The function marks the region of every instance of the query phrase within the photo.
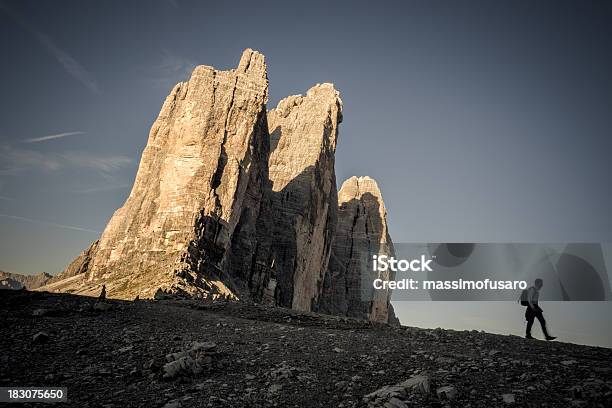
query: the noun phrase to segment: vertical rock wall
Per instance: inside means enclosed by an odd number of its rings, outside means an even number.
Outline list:
[[[290,96],[280,101],[277,107],[268,112],[267,117],[270,140],[270,154],[267,162],[269,178],[266,183],[255,230],[241,226],[232,241],[232,257],[228,259],[227,270],[248,288],[253,300],[308,311],[317,303],[328,262],[336,219],[337,195],[334,165],[338,126],[342,119],[342,105],[339,94],[331,84],[314,85],[305,95]]]
[[[386,212],[381,193],[375,180],[368,177],[352,177],[344,182],[339,192],[338,220],[328,269],[325,279],[319,310],[326,313],[366,319],[381,322],[396,321],[389,303],[392,291],[374,290],[372,284],[373,280],[379,277],[388,281],[394,278],[390,272],[379,274],[372,271],[372,254],[393,255],[393,245],[387,229]]]
[[[104,231],[87,265],[83,287],[73,290],[85,292],[106,282],[109,296],[128,298],[138,295],[150,298],[158,288],[176,292],[197,293],[201,290],[229,293],[219,269],[234,230],[243,212],[243,207],[258,202],[262,191],[261,185],[268,142],[265,107],[268,83],[264,56],[249,49],[244,52],[237,69],[221,72],[207,66],[196,66],[189,81],[177,84],[167,98],[157,119],[151,129],[132,190],[124,206],[116,211]]]
[[[276,108],[268,112],[271,151],[269,161],[269,175],[271,182],[271,205],[274,222],[273,235],[268,238],[274,240],[272,247],[274,267],[276,274],[276,303],[299,310],[311,310],[318,299],[327,267],[336,220],[337,198],[335,171],[335,152],[338,133],[338,126],[342,119],[342,104],[339,95],[331,83],[312,87],[305,96],[291,96],[281,100]]]

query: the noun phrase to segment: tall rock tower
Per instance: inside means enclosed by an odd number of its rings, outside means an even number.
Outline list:
[[[372,280],[379,278],[391,281],[394,277],[391,272],[377,273],[372,270],[372,255],[394,255],[393,245],[388,230],[385,207],[380,190],[375,180],[368,177],[352,177],[344,182],[338,194],[338,218],[328,270],[325,279],[319,310],[326,313],[365,319],[373,321],[395,323],[395,318],[390,303],[391,290],[373,290]]]
[[[246,223],[255,223],[255,216],[243,216],[246,210],[255,215],[259,212],[264,181],[267,177],[267,161],[269,145],[265,105],[267,100],[268,84],[264,55],[247,48],[243,54],[236,70],[220,71],[208,66],[196,66],[189,81],[177,84],[167,98],[156,121],[152,126],[131,193],[123,206],[115,212],[99,240],[71,264],[65,273],[46,289],[87,294],[98,291],[101,284],[106,284],[108,295],[116,298],[151,297],[159,289],[186,294],[215,293],[233,296],[221,268],[235,228],[240,218]]]
[[[271,203],[275,221],[273,254],[278,288],[276,296],[278,304],[300,310],[310,310],[318,300],[327,266],[336,222],[337,198],[335,171],[335,153],[339,124],[342,120],[342,102],[333,85],[328,83],[311,87],[305,96],[290,96],[280,101],[277,108],[267,113],[270,136],[269,176],[272,183]]]
[[[238,255],[228,259],[227,269],[231,275],[242,275],[240,281],[247,282],[254,300],[310,312],[318,301],[331,249],[331,244],[336,223],[337,199],[335,172],[335,153],[339,124],[342,119],[342,104],[338,92],[332,84],[320,84],[309,89],[305,95],[290,96],[280,101],[275,109],[270,110],[267,115],[270,137],[270,154],[268,162],[269,178],[258,218],[256,230],[244,235],[242,227],[234,240],[238,249],[232,251]],[[253,254],[246,257],[239,254]]]

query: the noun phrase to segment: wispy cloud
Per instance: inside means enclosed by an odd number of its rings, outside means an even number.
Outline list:
[[[35,143],[56,139],[63,138],[69,136],[82,135],[86,134],[86,132],[80,131],[76,131],[72,132],[64,132],[66,133],[53,134],[35,138],[32,138],[24,140],[25,143]]]
[[[0,0],[0,9],[4,10],[9,16],[33,36],[49,54],[53,56],[64,69],[67,73],[80,82],[92,92],[96,94],[101,94],[100,89],[97,83],[91,75],[78,61],[65,51],[56,45],[48,35],[38,29],[23,18],[6,4]]]
[[[0,146],[0,175],[15,175],[28,170],[41,170],[47,172],[55,171],[66,168],[79,168],[92,170],[104,175],[108,175],[110,173],[132,164],[133,160],[127,156],[117,155],[100,156],[82,152],[52,153],[42,153],[34,150],[17,148],[6,146]]]
[[[23,217],[14,215],[4,214],[0,214],[0,218],[4,218],[32,223],[36,224],[43,225],[65,229],[76,231],[86,232],[99,234],[101,232],[95,230],[74,226],[50,222]]]
[[[51,171],[61,169],[61,164],[54,157],[36,151],[25,149],[16,149],[9,146],[2,146],[0,149],[0,161],[3,165],[0,169],[0,175],[13,175],[19,173],[24,170],[35,168],[44,170],[45,171]]]

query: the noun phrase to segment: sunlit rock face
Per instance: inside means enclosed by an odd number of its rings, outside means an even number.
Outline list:
[[[231,280],[224,276],[221,269],[234,229],[248,206],[255,215],[259,212],[263,183],[266,178],[269,141],[267,131],[265,103],[267,99],[268,85],[264,55],[249,49],[244,51],[237,68],[229,71],[220,71],[208,66],[197,66],[188,81],[177,84],[166,99],[159,115],[151,129],[132,190],[126,202],[112,217],[95,247],[83,259],[70,266],[61,279],[50,288],[88,294],[99,290],[100,284],[106,284],[108,296],[117,298],[152,297],[158,289],[186,294],[217,293],[232,296]]]
[[[344,182],[338,194],[338,217],[329,265],[326,275],[319,310],[326,313],[366,319],[373,321],[395,323],[396,321],[390,302],[391,290],[374,290],[372,283],[374,279],[393,280],[392,272],[373,272],[371,259],[373,254],[393,256],[393,246],[388,230],[385,205],[379,188],[375,180],[368,177],[352,177]]]
[[[106,296],[113,298],[158,298],[173,294],[212,297],[220,296],[288,307],[304,311],[322,310],[331,313],[385,322],[389,320],[389,292],[369,292],[357,268],[352,266],[356,258],[374,251],[393,251],[381,247],[390,244],[381,194],[375,182],[367,177],[349,179],[337,193],[335,172],[335,154],[342,114],[342,102],[338,91],[329,83],[315,85],[303,95],[290,96],[280,101],[275,109],[266,110],[268,82],[263,54],[247,49],[235,70],[220,71],[208,66],[197,66],[188,81],[176,85],[164,103],[158,118],[152,126],[131,193],[123,206],[115,212],[100,238],[74,260],[63,273],[42,289],[96,295],[106,285]]]

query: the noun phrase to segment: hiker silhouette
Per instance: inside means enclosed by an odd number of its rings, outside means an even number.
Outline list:
[[[104,285],[103,284],[101,292],[98,298],[99,301],[103,301],[106,300],[106,286]]]
[[[545,339],[549,341],[556,339],[556,337],[550,335],[547,330],[546,323],[543,314],[543,310],[538,306],[539,292],[543,286],[543,280],[539,278],[535,280],[534,285],[524,290],[521,296],[521,305],[526,306],[525,317],[527,322],[526,331],[526,339],[533,339],[531,332],[532,327],[536,317],[540,323]]]

